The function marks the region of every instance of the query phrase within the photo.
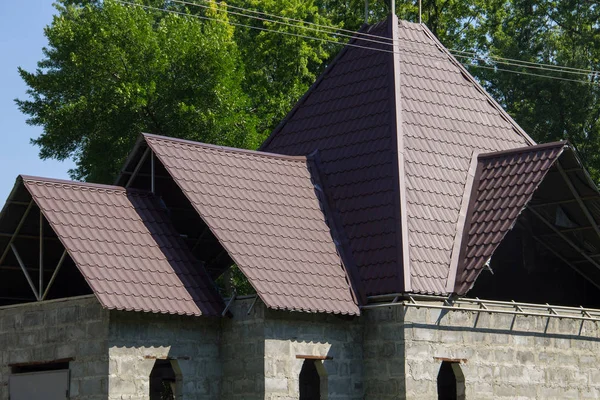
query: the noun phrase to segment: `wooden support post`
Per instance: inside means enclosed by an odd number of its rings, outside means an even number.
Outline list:
[[[151,193],[154,194],[155,192],[155,160],[154,153],[151,151],[150,155],[151,159]]]
[[[580,248],[568,238],[563,234],[553,225],[548,221],[541,215],[533,209],[529,208],[529,211],[533,214],[539,219],[548,227],[552,230],[566,242],[575,250],[578,252],[592,264],[597,268],[600,269],[600,265],[592,258],[589,256]]]
[[[555,250],[550,246],[545,243],[538,237],[534,236],[533,238],[541,245],[558,258],[573,269],[580,275],[590,283],[594,286],[600,289],[600,285],[594,281],[585,274],[576,266],[571,262],[561,255]]]

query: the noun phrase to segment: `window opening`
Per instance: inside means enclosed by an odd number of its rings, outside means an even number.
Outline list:
[[[440,368],[437,379],[438,396],[438,400],[465,400],[465,387],[464,376],[458,362],[443,361]]]
[[[320,400],[321,385],[320,378],[315,362],[315,360],[306,359],[303,363],[299,378],[300,394],[300,400]]]
[[[156,361],[150,375],[150,400],[174,400],[176,397],[176,374],[171,364],[170,360],[156,360]]]
[[[70,383],[69,370],[69,362],[64,360],[46,363],[32,363],[15,365],[11,365],[11,373],[8,378],[8,397],[12,400],[65,400],[69,398],[69,387]]]
[[[60,370],[69,370],[69,361],[57,361],[55,362],[50,362],[25,364],[13,365],[11,372],[14,374],[26,373],[37,372],[49,371]]]

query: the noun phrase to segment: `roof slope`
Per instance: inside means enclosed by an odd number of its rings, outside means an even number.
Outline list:
[[[566,142],[558,142],[501,152],[478,155],[478,163],[472,190],[459,259],[458,269],[455,285],[455,292],[462,295],[468,291],[484,266],[509,230],[513,227],[519,216],[548,172],[567,146]]]
[[[371,295],[404,291],[444,294],[450,268],[452,251],[472,153],[498,151],[535,144],[473,79],[423,25],[400,21],[391,15],[387,21],[362,30],[368,34],[382,36],[381,41],[395,40],[394,53],[389,45],[356,39],[351,43],[364,48],[347,46],[262,146],[265,151],[294,155],[306,155],[318,150],[321,156],[334,201],[333,207],[339,212],[367,293]]]
[[[271,308],[301,311],[322,312],[356,315],[360,312],[353,298],[346,274],[320,207],[307,165],[305,157],[292,157],[233,149],[144,134],[146,142],[231,257],[248,279],[266,305]]]
[[[151,194],[119,187],[62,181],[23,176],[23,183],[103,306],[110,309],[193,315],[220,315],[224,305],[203,267],[193,257]]]
[[[356,39],[351,43],[360,47],[345,47],[315,84],[290,114],[263,145],[262,149],[271,152],[294,155],[307,155],[318,149],[321,162],[321,171],[327,179],[332,208],[337,214],[348,238],[351,252],[367,293],[374,294],[396,292],[401,284],[401,255],[398,245],[400,237],[398,177],[394,105],[393,97],[392,59],[389,52],[373,52],[369,47],[384,49],[388,46]],[[392,27],[389,20],[360,31],[370,35],[389,37]]]
[[[507,115],[474,81],[423,25],[401,21],[399,25],[399,57],[398,76],[402,98],[400,102],[403,123],[400,133],[403,137],[406,181],[406,195],[410,253],[411,289],[416,292],[444,293],[463,194],[465,188],[471,157],[474,152],[489,152],[521,147],[533,143]]]

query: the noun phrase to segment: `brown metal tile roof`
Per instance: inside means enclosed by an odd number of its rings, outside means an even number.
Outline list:
[[[294,155],[307,155],[318,149],[321,160],[322,172],[327,179],[332,208],[339,216],[341,224],[349,239],[349,246],[367,294],[394,293],[402,283],[401,255],[398,245],[401,241],[399,215],[399,197],[394,104],[390,84],[393,80],[392,59],[389,52],[375,52],[367,48],[346,47],[285,120],[262,147],[265,151]],[[391,21],[385,21],[363,30],[367,34],[390,37]],[[357,39],[352,42],[357,46],[384,48],[388,47]]]
[[[472,152],[491,152],[525,146],[533,143],[483,90],[474,81],[423,25],[401,21],[399,25],[399,38],[400,64],[398,69],[401,88],[402,128],[405,162],[406,190],[411,282],[412,291],[430,293],[445,293],[455,235]]]
[[[276,309],[358,315],[359,309],[353,298],[347,277],[319,203],[305,157],[292,157],[221,147],[145,134],[145,141],[234,261],[249,280],[267,306]]]
[[[367,33],[396,39],[396,54],[389,53],[390,47],[356,39],[354,45],[384,48],[389,52],[376,52],[366,49],[346,47],[289,115],[262,146],[263,150],[282,154],[306,155],[319,150],[333,200],[333,207],[339,213],[367,294],[372,295],[405,291],[445,294],[451,259],[451,255],[471,158],[474,152],[489,152],[521,147],[534,143],[435,38],[425,26],[396,20],[391,16],[387,21],[364,29]]]
[[[59,238],[74,262],[103,306],[110,309],[192,315],[221,315],[224,305],[202,265],[197,262],[172,226],[166,214],[151,194],[119,187],[62,181],[23,176],[23,183]]]
[[[562,153],[566,146],[566,142],[559,142],[479,155],[467,214],[458,264],[458,268],[455,285],[455,292],[461,295],[465,294],[471,287],[487,261],[488,261],[506,234],[513,226],[549,170]]]

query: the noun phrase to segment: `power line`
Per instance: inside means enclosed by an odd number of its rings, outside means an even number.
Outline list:
[[[389,41],[389,42],[384,43],[389,45],[392,40],[391,38],[387,38],[377,35],[370,34],[362,32],[358,32],[342,28],[334,27],[296,19],[250,9],[219,2],[215,0],[199,0],[204,2],[219,5],[223,4],[227,8],[243,11],[272,18],[275,18],[291,22],[295,22],[326,29],[334,31],[332,33],[345,37],[352,38],[356,36],[362,36],[377,39],[383,39]],[[172,2],[186,5],[199,6],[199,4],[192,2],[181,0],[171,0]],[[341,34],[338,32],[344,32],[347,34]],[[270,20],[270,22],[276,22],[278,21]],[[244,16],[252,18],[247,15]]]
[[[533,62],[515,59],[510,58],[506,58],[498,56],[489,55],[485,57],[495,60],[505,60],[505,61],[521,63],[531,65],[538,65],[563,69],[568,70],[581,72],[587,74],[598,74],[598,71],[584,69],[558,65],[541,63],[537,62]],[[478,53],[470,51],[452,50],[454,52],[470,55],[476,57],[481,56]]]
[[[414,55],[414,53],[403,49],[391,50],[363,46],[352,43],[348,43],[344,44],[334,40],[289,32],[281,31],[238,23],[200,15],[191,15],[187,13],[161,8],[149,6],[122,0],[114,0],[118,3],[155,11],[165,12],[204,20],[208,20],[261,31],[296,37],[304,39],[321,41],[337,45],[343,45],[372,51],[376,51],[390,53],[404,53]],[[588,84],[599,85],[595,82],[564,78],[546,75],[529,73],[525,72],[467,63],[470,66],[517,74],[540,77],[551,79]],[[422,54],[419,56],[430,58],[439,59],[440,57]],[[375,43],[391,46],[391,43],[377,42]],[[512,64],[513,66],[526,67],[525,65]],[[193,3],[188,3],[192,5],[207,7]],[[560,71],[556,70],[555,72],[569,73],[566,71]],[[464,58],[473,58],[475,57],[458,56]],[[242,15],[249,18],[255,18],[252,16]],[[304,27],[298,26],[293,26],[301,29]],[[178,2],[178,0],[170,0],[174,2]],[[212,0],[202,0],[206,2]],[[365,39],[358,38],[360,41]],[[369,36],[380,37],[375,35]],[[484,61],[487,60],[480,58]]]
[[[528,72],[505,69],[495,67],[491,66],[487,66],[475,64],[464,64],[464,65],[478,68],[482,68],[497,71],[508,72],[516,74],[545,78],[558,80],[593,85],[598,85],[597,82],[581,80],[565,78],[554,76],[550,76],[541,74],[537,74]]]
[[[571,71],[566,71],[558,69],[548,68],[544,66],[538,66],[534,67],[525,65],[518,63],[514,63],[507,61],[498,61],[492,60],[494,64],[498,64],[516,67],[537,69],[545,71],[548,71],[588,77],[596,75],[591,73],[586,73]],[[483,61],[489,64],[490,63],[486,58],[482,57],[476,57],[468,56],[457,54],[453,54],[454,57],[470,60],[470,59],[479,60]],[[470,65],[480,65],[478,64],[467,64]]]
[[[517,64],[523,64],[518,66],[558,72],[570,73],[587,76],[599,74],[596,71],[557,65],[526,61],[490,55],[482,56],[476,52],[453,49],[448,49],[454,56],[462,58],[475,58],[486,62],[488,58],[496,62],[512,66],[517,66]],[[332,35],[343,37],[350,39],[361,36],[360,40],[366,41],[389,46],[393,45],[393,39],[362,32],[356,32],[344,29],[281,16],[236,6],[225,4],[225,7],[255,14],[318,27],[330,30]],[[283,25],[293,27],[321,32],[321,30],[305,26],[287,23],[267,18],[260,18],[237,12],[230,12],[231,14],[240,16]],[[204,8],[208,8],[208,6],[184,0],[170,0],[176,3]],[[214,0],[199,0],[203,2],[216,5],[221,4]],[[363,36],[374,39],[366,39],[361,37]],[[338,33],[340,32],[347,32],[351,34]],[[405,39],[399,38],[400,41]]]
[[[341,45],[364,49],[374,51],[381,51],[389,53],[394,53],[393,50],[380,49],[348,43],[345,44],[337,41],[323,38],[319,38],[311,36],[282,31],[278,31],[271,29],[254,26],[228,21],[226,21],[216,18],[199,15],[191,15],[187,13],[150,6],[145,5],[122,0],[113,0],[116,2],[121,4],[128,5],[145,9],[170,13],[188,17],[196,18],[204,20],[208,20],[240,27],[242,27],[273,33],[297,37],[305,39],[327,42],[332,44]]]
[[[228,11],[228,14],[240,16],[257,20],[264,22],[268,22],[285,26],[313,31],[320,32],[336,36],[344,37],[350,39],[354,37],[349,35],[333,31],[329,32],[321,30],[321,29],[308,26],[302,26],[286,22],[278,21],[267,18],[253,16],[234,11]],[[170,0],[174,3],[176,3],[198,7],[205,9],[208,9],[212,6],[177,0]],[[391,46],[393,44],[379,41],[378,40],[362,38],[359,40]],[[210,0],[199,0],[208,3],[217,3]],[[240,7],[236,7],[224,5],[229,8],[240,9]],[[336,29],[331,26],[326,29]],[[369,35],[380,38],[384,38],[385,37]],[[325,27],[321,25],[317,25],[320,27]]]

